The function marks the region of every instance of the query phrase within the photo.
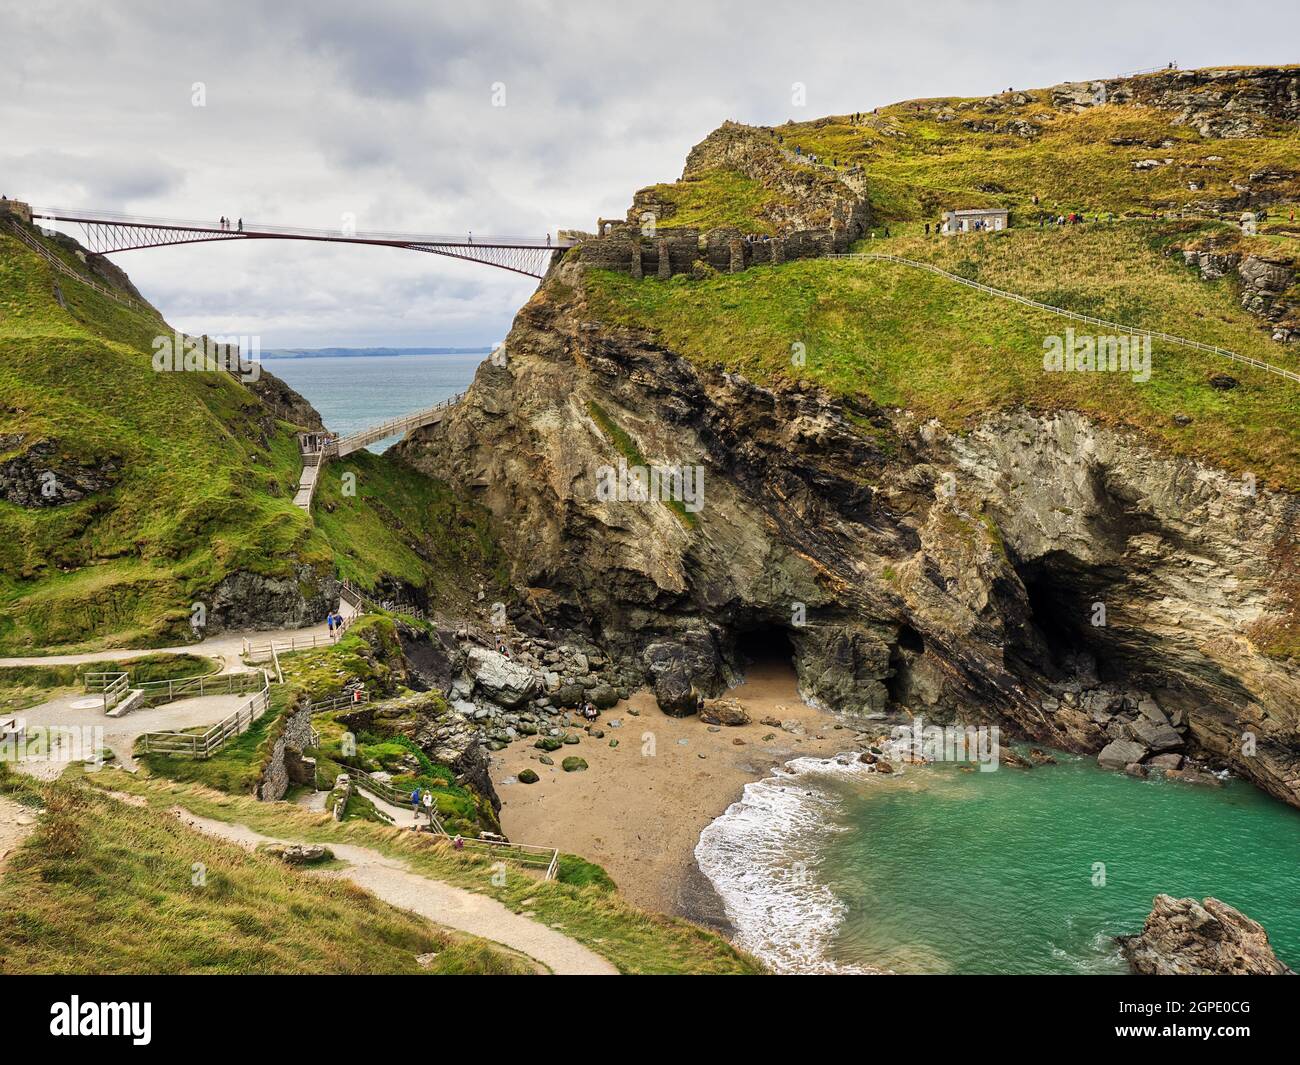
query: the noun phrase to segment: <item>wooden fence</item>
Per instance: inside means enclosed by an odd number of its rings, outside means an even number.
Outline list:
[[[83,684],[88,692],[102,692],[103,709],[106,714],[130,692],[128,673],[119,671],[112,672],[89,672],[83,675]]]
[[[260,670],[229,673],[214,673],[177,679],[146,682],[135,685],[144,693],[142,701],[147,705],[157,705],[174,701],[179,699],[228,694],[239,694],[255,690],[263,685],[265,674]]]
[[[10,218],[10,228],[15,235],[32,250],[42,257],[57,271],[75,280],[102,295],[130,309],[144,311],[155,315],[158,313],[150,307],[115,291],[81,274],[29,233],[20,221]]]
[[[351,692],[345,692],[319,700],[313,700],[310,705],[310,711],[312,716],[353,705],[368,703],[370,694],[362,688]]]
[[[145,733],[140,738],[142,753],[156,753],[199,759],[207,759],[232,738],[243,733],[266,712],[270,703],[270,680],[265,671],[259,671],[262,682],[261,690],[229,716],[203,732],[164,731]]]

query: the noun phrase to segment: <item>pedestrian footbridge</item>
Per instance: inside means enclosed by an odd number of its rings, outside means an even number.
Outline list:
[[[322,467],[333,459],[341,458],[368,445],[392,436],[403,435],[415,429],[439,423],[453,407],[463,399],[465,393],[459,393],[430,407],[380,423],[341,437],[324,432],[303,433],[298,436],[303,465],[294,499],[295,505],[309,512]]]

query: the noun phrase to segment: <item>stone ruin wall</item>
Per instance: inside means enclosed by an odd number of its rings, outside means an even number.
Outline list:
[[[643,277],[667,278],[679,274],[699,273],[701,264],[721,273],[736,273],[753,266],[799,259],[817,258],[832,253],[846,253],[851,242],[848,231],[841,229],[804,230],[777,237],[748,239],[739,229],[721,228],[703,231],[694,228],[660,229],[652,236],[643,235],[638,228],[626,225],[606,235],[586,238],[579,246],[581,261],[588,266]]]

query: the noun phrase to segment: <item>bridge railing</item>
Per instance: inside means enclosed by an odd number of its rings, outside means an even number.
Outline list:
[[[341,438],[326,446],[324,455],[328,457],[341,457],[369,444],[423,425],[435,416],[460,402],[466,393],[461,392],[428,408],[395,418]]]
[[[327,229],[244,222],[241,229],[237,220],[230,223],[229,228],[222,227],[215,219],[183,219],[136,215],[120,212],[53,207],[33,207],[33,216],[52,220],[130,225],[152,228],[191,230],[237,237],[263,235],[358,241],[372,240],[413,244],[454,245],[478,245],[487,247],[566,248],[573,244],[553,238],[530,236],[485,234],[475,237],[470,230],[452,234],[422,234],[382,231],[360,231],[341,228]]]

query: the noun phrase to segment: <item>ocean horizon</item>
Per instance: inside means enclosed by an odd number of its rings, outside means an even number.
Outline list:
[[[299,392],[316,408],[330,433],[344,435],[432,405],[466,390],[489,348],[482,352],[463,353],[350,356],[263,357],[261,366]],[[381,453],[401,438],[394,436],[370,445],[369,450]]]

